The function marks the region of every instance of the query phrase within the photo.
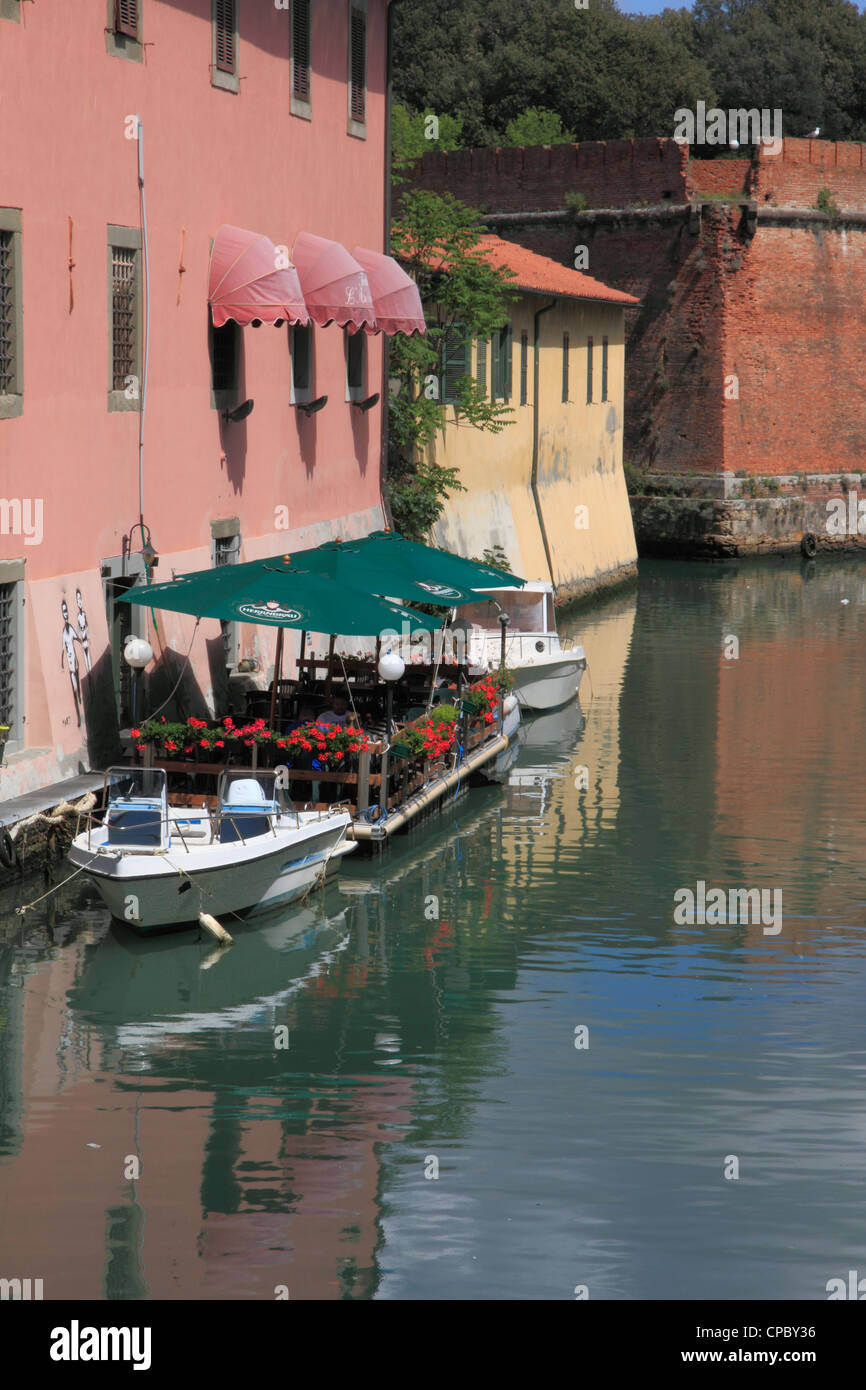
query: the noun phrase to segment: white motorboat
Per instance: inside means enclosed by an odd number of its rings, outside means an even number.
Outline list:
[[[565,705],[577,696],[586,661],[584,649],[570,638],[561,639],[557,633],[554,612],[553,585],[548,582],[527,582],[523,588],[502,588],[486,591],[490,598],[456,609],[452,630],[456,633],[465,632],[470,670],[496,670],[500,665],[501,642],[500,612],[508,613],[509,621],[506,631],[505,661],[514,679],[513,690],[521,707],[534,711],[549,711]]]
[[[345,836],[352,819],[344,808],[297,813],[286,796],[287,769],[261,771],[235,768],[223,772],[215,807],[170,804],[165,770],[115,767],[106,772],[106,811],[101,825],[93,822],[73,840],[68,856],[75,865],[87,871],[113,916],[145,933],[197,921],[200,914],[240,913],[277,902],[291,903],[320,885],[342,855],[356,848]]]

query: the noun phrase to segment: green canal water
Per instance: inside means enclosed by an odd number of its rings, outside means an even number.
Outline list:
[[[192,933],[142,942],[108,918],[93,890],[78,879],[21,920],[9,896],[0,905],[0,1276],[43,1278],[45,1299],[573,1298],[825,1299],[828,1280],[866,1274],[866,809],[866,569],[856,561],[704,565],[643,563],[637,588],[562,623],[586,644],[590,670],[576,707],[527,724],[503,785],[473,788],[379,859],[346,859],[339,883],[298,910],[231,925],[236,944],[222,954]],[[677,904],[698,887],[779,892],[776,920],[684,921]],[[38,880],[21,886],[24,901],[43,891]]]

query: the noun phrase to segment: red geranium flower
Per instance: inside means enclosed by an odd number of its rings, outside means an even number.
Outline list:
[[[132,728],[130,731],[131,736],[135,739],[141,738],[141,728]]]
[[[224,740],[216,740],[214,746],[220,748],[225,747]]]
[[[144,743],[138,743],[137,746],[138,751],[142,752],[146,751],[147,745]]]

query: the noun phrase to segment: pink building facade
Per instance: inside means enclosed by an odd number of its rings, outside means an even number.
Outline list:
[[[350,362],[345,332],[333,323],[299,344],[288,325],[211,330],[207,298],[210,248],[223,223],[253,229],[289,251],[300,231],[382,251],[386,216],[386,0],[88,0],[52,7],[0,0],[0,117],[18,132],[0,161],[0,722],[11,726],[0,781],[0,800],[104,764],[119,753],[119,731],[160,703],[180,676],[186,714],[242,707],[243,687],[266,686],[272,677],[275,630],[202,622],[116,603],[124,587],[144,579],[148,538],[159,557],[152,578],[308,547],[338,535],[362,535],[381,526],[382,401],[363,412],[356,404],[382,389],[382,338],[363,334],[363,354]],[[130,630],[148,638],[156,655],[135,691],[121,651]],[[222,413],[251,400],[252,413],[234,422]],[[327,404],[310,414],[299,407],[324,396]],[[286,633],[290,659],[298,636]]]

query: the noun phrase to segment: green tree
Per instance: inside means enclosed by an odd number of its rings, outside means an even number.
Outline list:
[[[504,143],[508,124],[532,106],[558,114],[564,131],[575,131],[580,140],[672,133],[674,110],[713,96],[713,81],[699,52],[693,25],[670,15],[647,18],[622,15],[611,0],[596,0],[584,11],[569,0],[453,0],[442,0],[433,13],[423,0],[403,0],[395,13],[395,83],[398,96],[416,110],[430,106],[463,117],[463,142],[466,146]]]
[[[477,338],[488,338],[508,321],[508,307],[516,295],[509,285],[511,274],[492,265],[481,242],[483,228],[477,213],[450,196],[414,190],[403,197],[392,231],[392,252],[415,278],[428,317],[425,335],[396,336],[389,345],[388,496],[396,528],[413,539],[424,540],[451,492],[461,489],[457,469],[437,466],[430,447],[447,422],[443,383],[446,364],[461,360],[463,345]],[[514,412],[503,402],[489,400],[470,373],[448,376],[454,405],[465,423],[496,433],[512,422]]]
[[[537,107],[529,107],[507,123],[504,140],[505,145],[530,147],[540,145],[549,145],[571,143],[575,138],[574,134],[563,129],[561,117],[557,112]]]
[[[447,151],[461,148],[462,119],[445,112],[439,114],[429,109],[419,113],[412,113],[403,103],[395,102],[392,108],[392,152],[395,168],[398,170],[431,150]]]

